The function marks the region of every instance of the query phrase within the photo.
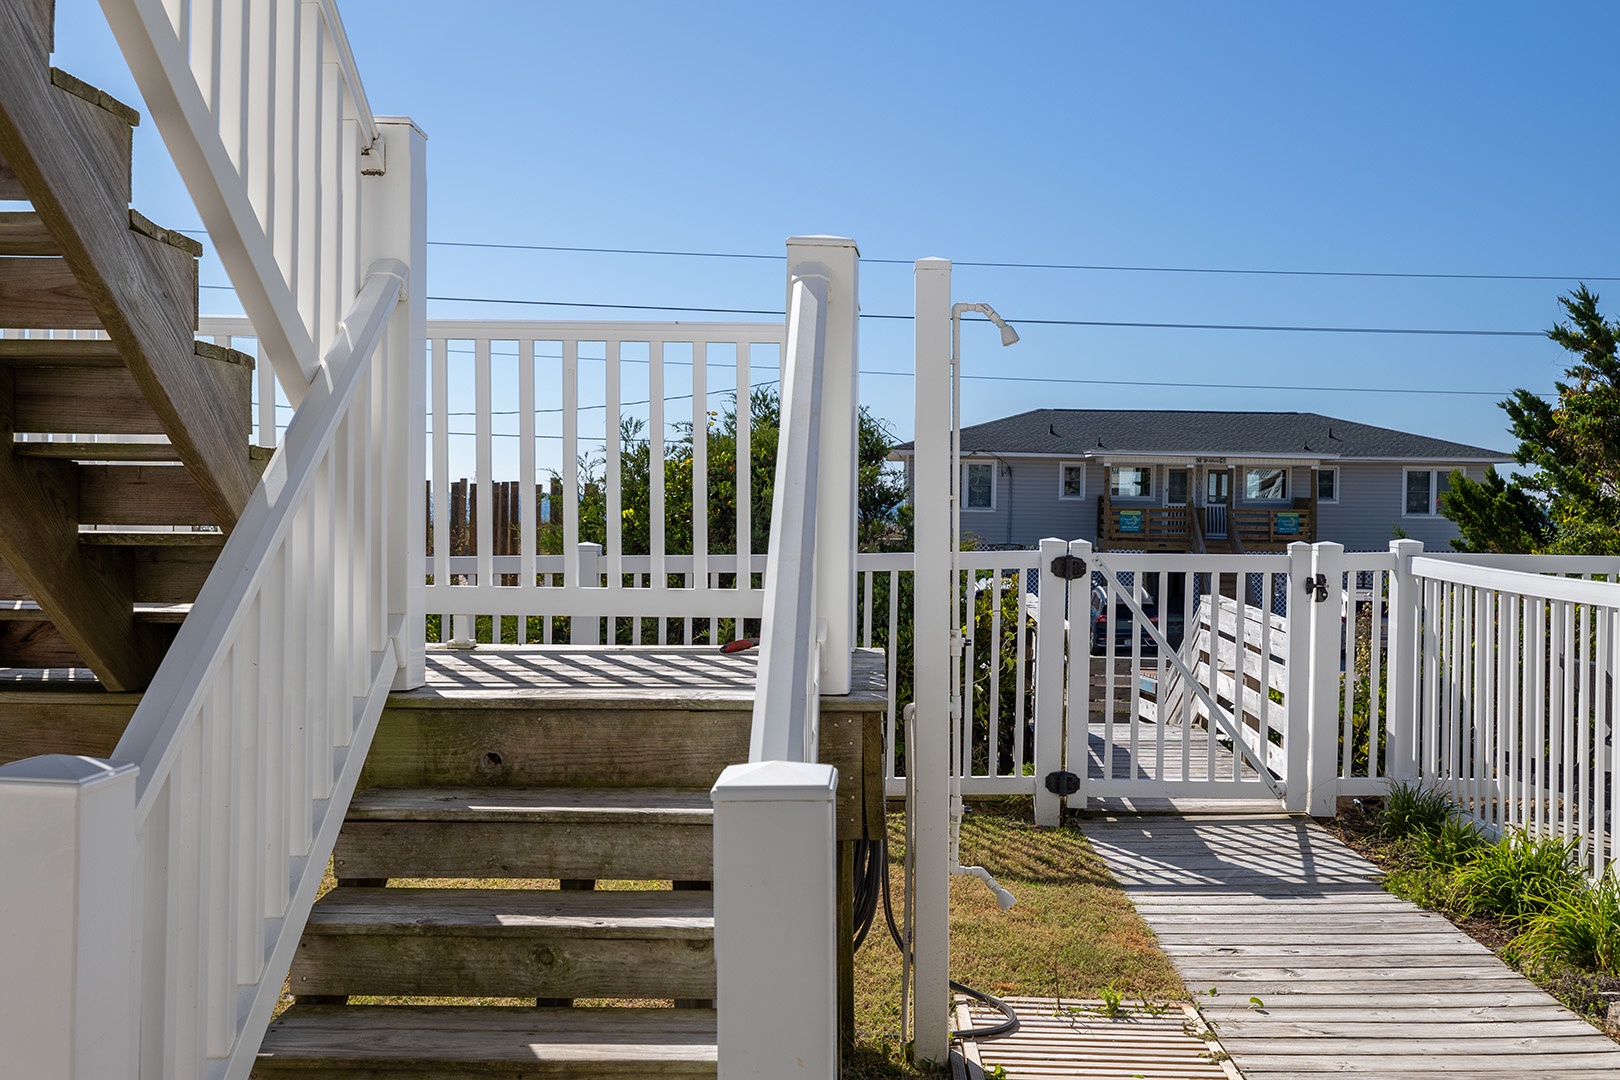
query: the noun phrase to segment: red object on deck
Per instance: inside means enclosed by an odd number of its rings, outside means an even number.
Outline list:
[[[736,653],[755,648],[759,645],[759,640],[752,638],[741,638],[729,642],[721,647],[721,653]]]

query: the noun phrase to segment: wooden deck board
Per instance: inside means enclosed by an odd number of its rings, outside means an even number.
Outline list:
[[[1108,817],[1086,823],[1084,829],[1194,994],[1204,1012],[1244,1076],[1304,1078],[1333,1075],[1571,1078],[1620,1075],[1620,1047],[1499,961],[1489,950],[1434,915],[1381,890],[1381,872],[1309,820],[1277,814],[1264,818]]]

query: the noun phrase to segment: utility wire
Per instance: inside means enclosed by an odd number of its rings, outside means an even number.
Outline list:
[[[1062,271],[1137,273],[1421,280],[1502,281],[1578,281],[1609,282],[1620,281],[1620,276],[1608,275],[1505,274],[1428,272],[1322,270],[1063,263],[989,260],[951,260],[953,266],[1000,269],[1028,269]],[[785,261],[785,254],[584,246],[429,240],[428,246],[475,249],[743,260]],[[877,265],[913,266],[915,260],[861,256],[859,262]],[[207,229],[198,228],[175,230],[190,235],[207,236]]]

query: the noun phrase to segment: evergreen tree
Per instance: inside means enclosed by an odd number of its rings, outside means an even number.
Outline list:
[[[1501,405],[1510,418],[1510,429],[1520,441],[1514,460],[1535,470],[1505,481],[1492,470],[1483,483],[1452,474],[1450,491],[1441,497],[1441,512],[1458,525],[1463,537],[1453,544],[1461,550],[1478,551],[1620,554],[1620,360],[1617,356],[1620,324],[1605,320],[1598,309],[1599,297],[1582,285],[1559,301],[1568,318],[1548,332],[1548,337],[1576,355],[1557,386],[1557,402],[1550,402],[1522,387]]]

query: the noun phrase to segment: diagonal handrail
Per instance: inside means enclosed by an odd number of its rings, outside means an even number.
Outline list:
[[[816,755],[815,680],[819,668],[814,594],[823,363],[825,352],[828,278],[807,275],[795,278],[791,286],[787,341],[782,374],[781,416],[761,633],[762,640],[750,737],[750,761],[813,761]]]

